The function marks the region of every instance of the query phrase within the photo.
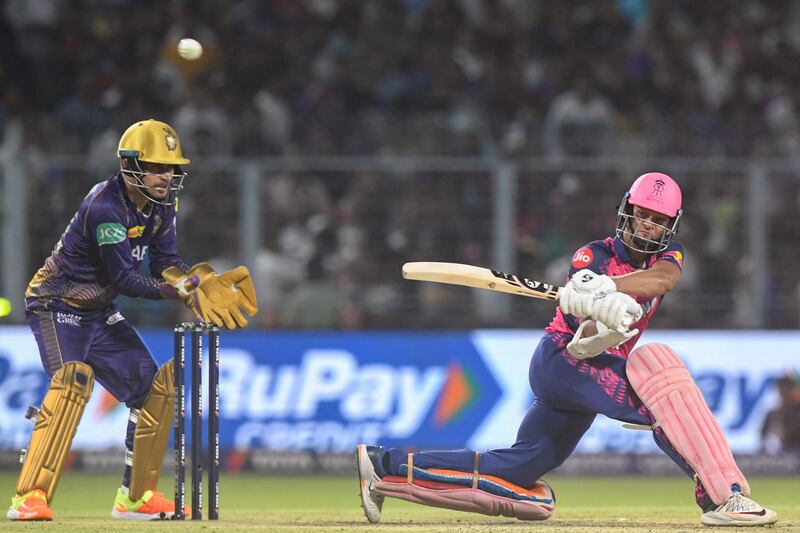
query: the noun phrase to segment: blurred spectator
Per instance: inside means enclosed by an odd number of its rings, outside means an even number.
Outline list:
[[[309,262],[307,268],[307,279],[290,291],[280,311],[280,323],[283,327],[309,329],[336,329],[344,326],[344,317],[348,301],[346,294],[333,276],[324,269],[322,255],[316,255]]]
[[[730,46],[726,47],[722,36],[712,36],[710,40],[701,40],[690,50],[690,61],[696,72],[700,82],[705,102],[711,109],[718,109],[724,104],[730,95],[740,62],[737,48]]]
[[[575,88],[559,95],[553,102],[547,116],[545,130],[549,155],[557,159],[567,156],[595,156],[608,155],[613,135],[613,121],[611,104],[598,92],[595,83],[584,75],[579,75],[575,84]]]
[[[75,81],[75,91],[65,98],[58,107],[57,113],[65,132],[67,132],[76,150],[86,150],[90,141],[104,131],[107,121],[106,111],[99,103],[99,96],[97,82],[92,75],[87,72],[80,75]]]
[[[197,86],[189,91],[189,96],[186,102],[176,110],[172,123],[177,130],[182,132],[181,139],[189,156],[219,156],[230,155],[232,151],[229,120],[224,111],[211,97],[208,87],[204,86]]]
[[[766,415],[761,432],[763,450],[772,453],[781,451],[792,452],[800,452],[800,383],[795,376],[788,374],[778,379],[776,383],[779,400],[778,405]]]

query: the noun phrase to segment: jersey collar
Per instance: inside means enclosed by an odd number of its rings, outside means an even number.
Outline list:
[[[628,253],[628,251],[623,241],[620,237],[614,237],[613,244],[614,250],[616,254],[620,261],[630,264],[638,269],[642,268],[641,264],[631,259]]]
[[[149,201],[144,210],[138,208],[138,207],[130,197],[128,190],[125,184],[125,179],[121,171],[117,175],[117,183],[119,187],[126,206],[134,212],[141,215],[145,218],[149,218],[153,211],[153,203]]]

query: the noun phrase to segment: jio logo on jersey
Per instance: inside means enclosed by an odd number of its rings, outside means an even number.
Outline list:
[[[586,247],[582,247],[573,255],[572,262],[572,266],[576,268],[584,268],[591,264],[593,260],[593,254],[590,248]]]

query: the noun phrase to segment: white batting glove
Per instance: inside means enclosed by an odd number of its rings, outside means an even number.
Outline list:
[[[609,276],[595,273],[588,269],[584,269],[577,272],[573,275],[568,283],[572,285],[575,290],[580,293],[596,295],[609,294],[617,291],[617,287],[615,283]]]
[[[622,332],[626,331],[630,326],[641,318],[642,314],[642,308],[633,298],[626,294],[618,292],[615,292],[601,297],[595,300],[590,314],[591,318],[608,326],[609,328]]]
[[[561,291],[559,302],[562,312],[578,317],[586,317],[590,316],[594,307],[594,302],[596,298],[616,291],[616,285],[612,279],[605,275],[597,274],[586,268],[575,273]]]
[[[563,313],[572,315],[578,317],[587,317],[591,315],[594,307],[594,295],[578,292],[572,284],[570,281],[560,290],[559,305]]]
[[[567,345],[567,351],[574,357],[581,360],[591,358],[596,356],[631,339],[639,333],[639,329],[635,329],[625,332],[621,332],[609,328],[601,322],[597,322],[590,320],[584,320],[580,325],[573,338]],[[589,324],[595,324],[597,329],[598,333],[592,336],[586,337],[581,337],[585,329]]]

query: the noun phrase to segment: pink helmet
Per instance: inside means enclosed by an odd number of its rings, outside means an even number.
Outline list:
[[[629,191],[628,202],[634,205],[652,210],[670,217],[675,217],[681,209],[682,201],[682,195],[679,185],[668,175],[657,172],[651,172],[642,175],[634,182]]]
[[[657,172],[650,172],[642,175],[635,181],[628,192],[626,192],[618,209],[616,233],[617,237],[622,238],[628,236],[625,242],[627,246],[635,250],[647,253],[653,253],[665,250],[669,245],[677,231],[682,212],[682,195],[679,185],[668,175]],[[635,206],[651,210],[670,217],[672,221],[666,226],[661,226],[664,230],[660,239],[654,240],[635,235],[632,229],[631,220],[643,220],[633,215],[633,210],[631,206]]]

